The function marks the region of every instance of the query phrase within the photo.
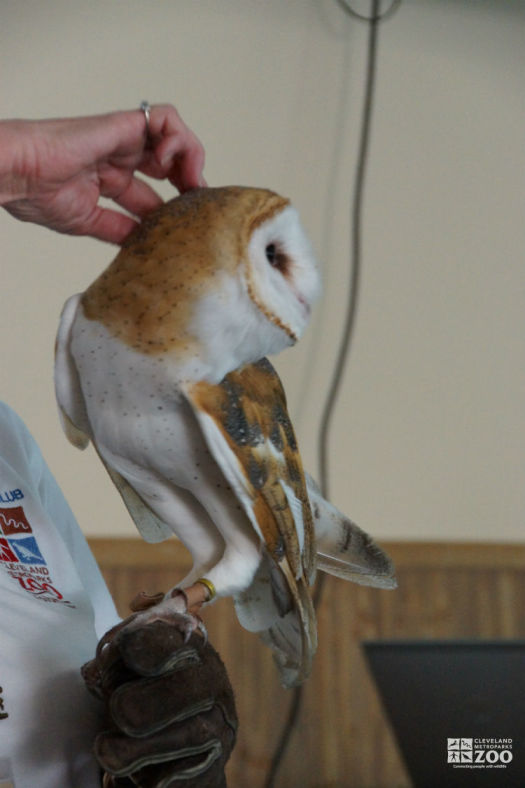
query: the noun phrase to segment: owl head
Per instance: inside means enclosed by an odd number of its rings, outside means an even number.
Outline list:
[[[141,353],[198,356],[210,365],[210,379],[220,379],[231,369],[281,350],[297,341],[307,325],[312,305],[319,291],[319,276],[312,248],[301,226],[297,212],[285,198],[265,189],[232,186],[228,187],[196,189],[171,200],[149,215],[128,239],[111,265],[88,289],[82,298],[86,317],[104,322],[111,333]]]

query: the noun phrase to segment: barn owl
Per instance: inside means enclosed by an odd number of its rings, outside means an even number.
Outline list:
[[[285,686],[299,684],[308,674],[316,645],[316,621],[309,590],[317,568],[362,583],[385,587],[395,586],[391,561],[370,538],[329,503],[303,468],[280,379],[266,357],[294,344],[303,333],[319,288],[319,276],[312,249],[291,202],[268,190],[243,187],[200,188],[173,199],[148,216],[126,242],[112,263],[83,293],[71,297],[64,306],[57,336],[55,372],[56,394],[66,435],[80,449],[92,441],[144,539],[157,542],[175,533],[192,554],[193,570],[152,610],[163,616],[183,606],[189,617],[213,597],[232,596],[241,626],[259,633],[272,648]]]

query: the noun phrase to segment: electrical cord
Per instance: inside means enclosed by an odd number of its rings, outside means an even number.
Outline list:
[[[344,11],[360,21],[369,22],[375,22],[382,21],[393,14],[401,4],[402,0],[393,0],[388,8],[382,12],[380,10],[380,3],[377,4],[376,11],[372,10],[370,16],[367,16],[358,12],[353,8],[348,0],[337,0],[338,3]]]
[[[361,275],[362,241],[362,211],[365,179],[368,156],[376,72],[378,30],[380,21],[385,17],[379,14],[380,0],[371,0],[371,14],[369,18],[358,15],[348,7],[344,0],[338,0],[339,4],[346,8],[348,12],[362,20],[367,20],[369,27],[364,95],[352,205],[351,238],[351,259],[349,289],[349,299],[347,305],[343,330],[335,366],[320,423],[318,443],[319,451],[320,488],[324,497],[329,498],[328,465],[328,447],[329,431],[350,348],[354,333]]]
[[[345,0],[337,0],[338,4],[353,17],[366,22],[369,26],[368,34],[364,98],[352,203],[351,244],[351,256],[349,294],[343,330],[336,362],[320,423],[318,442],[319,452],[320,488],[324,497],[329,498],[328,467],[328,444],[330,427],[354,332],[357,311],[361,273],[362,241],[362,211],[366,169],[368,158],[372,112],[373,108],[377,58],[378,32],[380,22],[393,13],[401,5],[401,0],[394,0],[385,12],[380,12],[381,0],[370,0],[371,12],[369,17],[357,13]],[[303,686],[294,690],[287,717],[275,750],[265,783],[265,788],[274,788],[277,775],[299,718],[303,696]],[[316,611],[320,604],[324,587],[325,575],[321,574],[318,578],[313,596],[313,601]]]

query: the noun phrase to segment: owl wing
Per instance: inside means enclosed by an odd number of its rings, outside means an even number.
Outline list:
[[[285,394],[277,374],[266,358],[230,373],[217,385],[201,382],[186,387],[185,393],[212,453],[265,546],[264,560],[271,587],[271,598],[279,613],[277,622],[266,630],[264,639],[273,647],[286,684],[300,683],[308,674],[316,645],[316,621],[308,587],[315,573],[315,535],[303,469],[292,426],[287,411]],[[258,629],[256,623],[249,628]]]
[[[86,410],[78,372],[70,350],[70,338],[72,328],[82,294],[77,294],[70,297],[64,305],[60,319],[55,345],[55,365],[54,369],[55,391],[62,427],[69,441],[79,449],[85,449],[89,443],[89,422]]]
[[[61,315],[55,346],[55,390],[61,423],[67,437],[74,446],[84,450],[92,439],[101,460],[122,498],[131,516],[144,539],[149,542],[160,542],[172,535],[171,531],[151,510],[118,471],[110,466],[104,459],[93,440],[79,376],[70,347],[72,329],[82,295],[78,294],[69,298],[66,302]]]

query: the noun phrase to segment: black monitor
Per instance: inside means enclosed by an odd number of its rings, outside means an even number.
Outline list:
[[[408,772],[416,788],[525,788],[525,640],[453,640],[386,640],[363,642],[366,658],[401,751]]]

